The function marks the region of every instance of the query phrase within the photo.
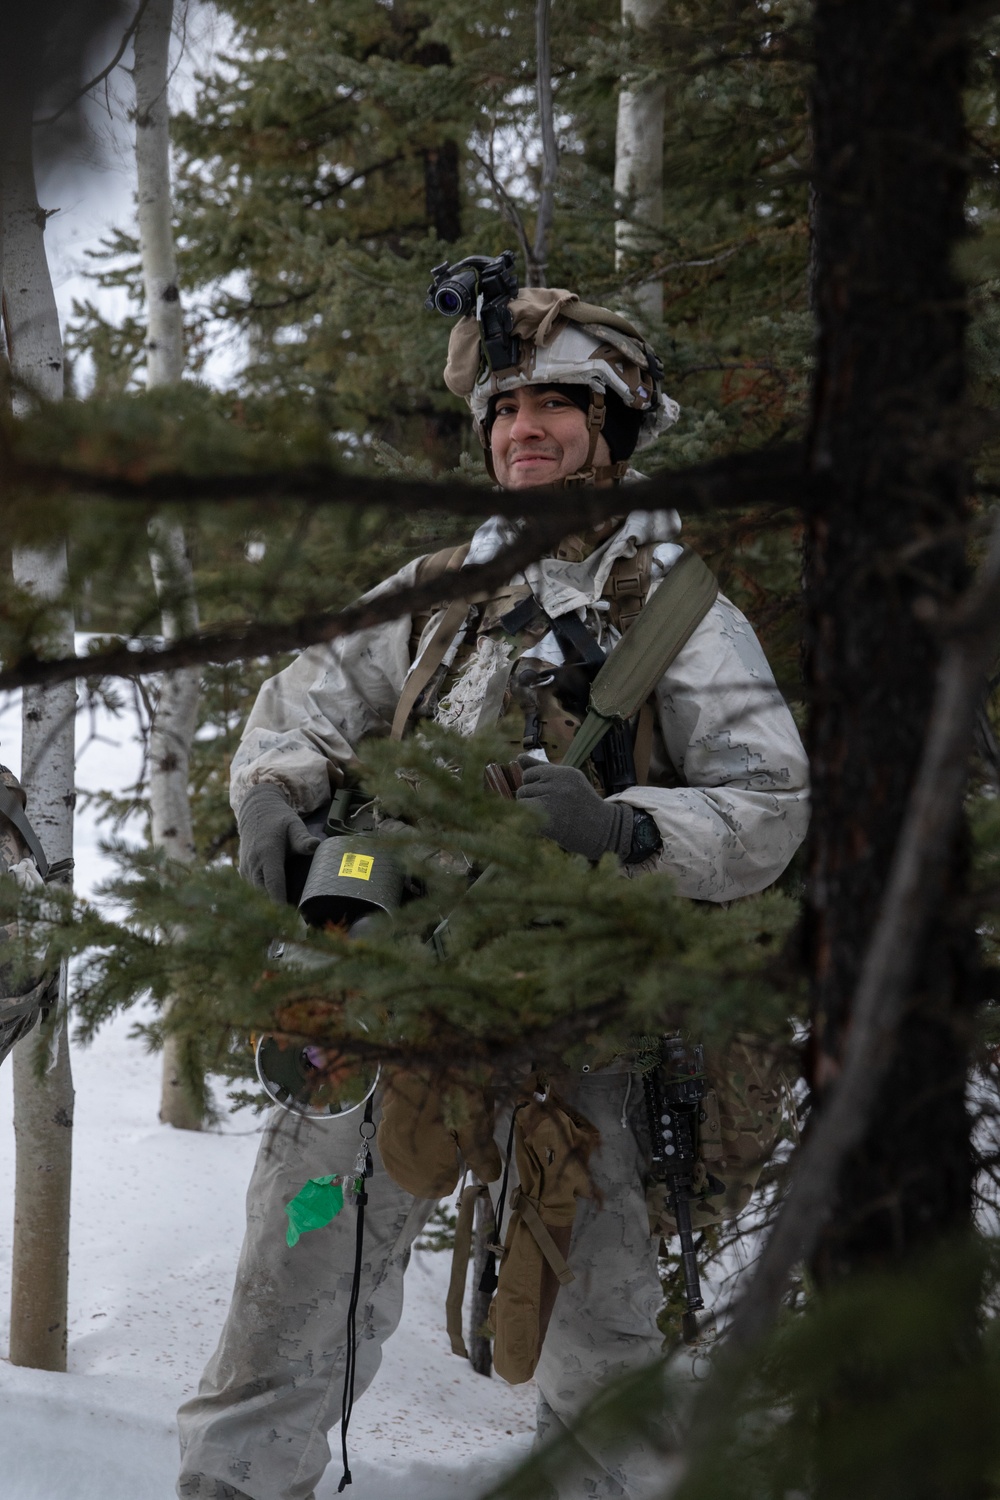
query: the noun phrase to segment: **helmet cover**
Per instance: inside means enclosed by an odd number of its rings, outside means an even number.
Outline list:
[[[444,378],[449,390],[468,401],[480,441],[488,448],[487,420],[490,402],[497,395],[524,386],[581,385],[603,395],[613,394],[627,407],[643,413],[635,449],[647,447],[677,420],[680,407],[662,391],[662,365],[637,329],[627,318],[606,308],[582,302],[576,294],[564,289],[534,288],[522,290],[509,304],[515,334],[520,338],[520,362],[504,370],[490,370],[484,358],[477,319],[463,316],[452,330]]]

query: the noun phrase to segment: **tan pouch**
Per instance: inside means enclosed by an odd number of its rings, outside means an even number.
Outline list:
[[[534,1099],[516,1112],[514,1137],[519,1186],[511,1200],[512,1213],[506,1233],[497,1289],[488,1318],[494,1334],[494,1366],[510,1385],[528,1381],[535,1371],[560,1285],[574,1279],[566,1262],[578,1198],[594,1195],[587,1163],[600,1138],[591,1123],[550,1094],[544,1103]]]
[[[452,1193],[457,1185],[464,1161],[483,1183],[499,1178],[502,1168],[500,1153],[493,1138],[492,1112],[482,1091],[456,1087],[446,1091],[422,1075],[400,1070],[389,1076],[382,1103],[382,1116],[377,1132],[378,1147],[387,1172],[400,1187],[417,1197],[436,1198]]]

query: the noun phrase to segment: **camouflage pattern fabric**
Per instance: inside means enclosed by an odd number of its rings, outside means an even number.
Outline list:
[[[187,1500],[215,1500],[217,1482],[252,1500],[307,1500],[330,1458],[327,1433],[339,1417],[355,1229],[348,1212],[286,1249],[284,1206],[308,1178],[350,1170],[357,1146],[354,1120],[307,1127],[282,1116],[267,1130],[248,1196],[248,1225],[232,1307],[197,1397],[179,1413],[184,1463],[179,1493]],[[649,783],[619,794],[617,800],[652,815],[663,844],[653,859],[623,870],[623,879],[669,874],[681,896],[721,903],[762,891],[781,874],[805,835],[808,812],[807,762],[797,731],[748,621],[721,595],[655,689]],[[631,1089],[627,1069],[580,1058],[574,1086],[558,1090],[601,1134],[589,1168],[596,1196],[578,1203],[567,1259],[575,1279],[559,1288],[537,1370],[540,1432],[572,1423],[583,1406],[617,1376],[657,1360],[662,1342],[655,1324],[662,1298],[645,1191],[650,1156],[642,1141],[642,1090]],[[277,782],[300,812],[319,806],[356,762],[356,750],[368,736],[388,736],[413,660],[414,621],[405,616],[307,650],[261,689],[233,764],[231,794],[234,808],[258,782]],[[610,644],[605,584],[617,563],[649,547],[650,587],[667,574],[681,552],[674,513],[635,511],[588,555],[547,558],[525,570],[532,591],[553,619],[573,611],[600,641]],[[408,1248],[433,1203],[411,1197],[389,1178],[378,1155],[370,1189],[355,1392],[362,1393],[378,1369],[382,1344],[398,1322]],[[705,1134],[705,1152],[715,1145],[710,1171],[726,1185],[718,1203],[706,1198],[710,1223],[744,1203],[764,1157],[772,1113],[769,1076],[749,1053],[714,1071],[718,1119]],[[675,1434],[665,1429],[659,1440],[620,1445],[578,1437],[579,1460],[559,1478],[558,1500],[652,1500],[663,1492]],[[486,617],[467,636],[456,635],[442,692],[459,733],[504,716],[490,689],[509,667]],[[499,517],[478,529],[467,562],[485,562],[509,538]],[[419,560],[379,586],[374,595],[414,582]],[[438,610],[418,633],[417,656],[429,646],[444,615]],[[544,637],[536,648],[547,661],[552,648]]]
[[[16,919],[0,926],[0,1065],[7,1058],[15,1045],[33,1029],[51,997],[53,975],[32,976],[19,972],[11,960],[5,957],[4,948],[18,938],[19,928]],[[41,886],[42,882],[24,840],[10,821],[0,813],[0,875],[16,880],[20,886]],[[24,794],[18,779],[9,768],[0,765],[0,782],[24,802]]]
[[[178,1413],[183,1462],[177,1492],[182,1499],[307,1500],[332,1458],[328,1432],[339,1422],[346,1351],[347,1316],[355,1252],[355,1219],[349,1209],[290,1249],[285,1243],[285,1205],[309,1177],[350,1169],[358,1146],[357,1114],[321,1122],[301,1121],[275,1110],[265,1133],[247,1198],[247,1228],[229,1315],[197,1393]],[[567,1258],[575,1279],[559,1288],[535,1376],[544,1424],[570,1426],[578,1413],[609,1381],[659,1360],[662,1340],[655,1323],[662,1300],[655,1239],[650,1236],[644,1191],[648,1159],[639,1137],[643,1099],[624,1071],[609,1070],[560,1080],[560,1093],[601,1135],[587,1167],[594,1198],[578,1200]],[[386,1172],[376,1145],[369,1197],[358,1320],[356,1396],[360,1397],[378,1372],[383,1344],[399,1323],[409,1251],[435,1201],[410,1197]],[[677,1441],[675,1416],[668,1416],[656,1438],[626,1443],[582,1435],[554,1493],[557,1500],[659,1500]],[[505,1149],[510,1115],[497,1121],[496,1140]],[[362,1456],[364,1417],[354,1425],[353,1447]],[[515,1161],[510,1187],[519,1187]]]

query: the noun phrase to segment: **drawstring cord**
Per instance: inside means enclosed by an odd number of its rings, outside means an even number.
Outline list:
[[[360,1291],[363,1256],[365,1207],[368,1200],[364,1182],[374,1174],[369,1143],[375,1133],[373,1118],[373,1096],[366,1100],[364,1117],[359,1129],[363,1144],[358,1154],[355,1165],[354,1192],[357,1210],[356,1251],[348,1314],[347,1345],[344,1387],[342,1401],[341,1434],[343,1473],[337,1491],[341,1494],[352,1481],[348,1455],[347,1437],[354,1401],[357,1348],[356,1317]]]
[[[632,1073],[630,1070],[627,1075],[627,1082],[625,1095],[623,1103],[620,1123],[623,1130],[628,1129],[627,1112],[632,1084]]]

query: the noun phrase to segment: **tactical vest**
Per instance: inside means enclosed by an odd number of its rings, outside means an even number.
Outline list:
[[[532,597],[528,584],[509,584],[472,606],[476,613],[468,624],[465,638],[448,667],[433,658],[435,650],[444,651],[469,613],[469,605],[451,605],[425,649],[423,659],[431,670],[421,675],[418,665],[402,698],[393,728],[394,737],[400,737],[411,719],[433,719],[456,683],[461,680],[483,635],[508,643],[510,669],[546,635],[550,625],[541,617],[513,631],[506,625]],[[621,635],[626,634],[641,612],[650,588],[655,542],[639,545],[634,556],[616,558],[600,596],[607,606],[605,619]],[[532,741],[554,763],[561,761],[581,722],[580,716],[561,705],[551,687],[542,687],[537,692],[537,731]],[[488,693],[478,727],[496,727],[511,746],[511,759],[525,747],[525,706],[517,701],[508,678],[498,681],[492,702]],[[461,567],[469,549],[445,549],[420,561],[415,582],[421,583]],[[636,733],[636,766],[639,785],[647,781],[654,719],[651,704],[640,715]],[[435,611],[431,609],[414,616],[409,644],[411,661],[416,658],[423,635]],[[657,780],[662,785],[682,784],[667,762]],[[572,557],[565,546],[555,555]],[[591,772],[594,785],[601,791],[599,779]]]

